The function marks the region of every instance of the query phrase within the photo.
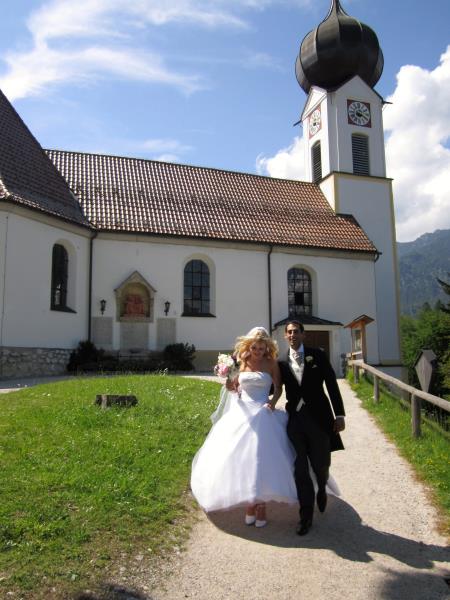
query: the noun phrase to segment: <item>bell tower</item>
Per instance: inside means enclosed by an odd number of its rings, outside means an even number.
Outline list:
[[[377,347],[369,355],[369,360],[398,374],[400,364],[399,301],[395,227],[393,204],[392,180],[386,177],[385,148],[382,115],[384,100],[374,89],[383,71],[384,59],[376,34],[370,27],[350,16],[344,11],[339,0],[332,0],[329,12],[323,21],[303,39],[295,66],[297,81],[308,96],[301,117],[304,138],[307,179],[318,184],[335,212],[352,215],[374,243],[380,254],[374,265],[375,274],[377,314],[375,318],[378,334]]]

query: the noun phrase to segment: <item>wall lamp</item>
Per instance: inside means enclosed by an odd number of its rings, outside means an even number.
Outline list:
[[[101,315],[103,315],[105,311],[107,302],[105,299],[101,299],[100,302],[100,307]]]
[[[167,316],[170,309],[170,301],[165,301],[164,306],[164,312],[166,316]]]

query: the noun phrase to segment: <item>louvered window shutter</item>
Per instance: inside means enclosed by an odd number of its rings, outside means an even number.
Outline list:
[[[322,179],[322,175],[321,152],[321,147],[320,142],[316,142],[312,147],[311,151],[312,153],[312,166],[313,182],[316,183]]]
[[[352,147],[353,169],[353,173],[359,175],[370,175],[369,160],[369,156],[368,137],[364,135],[358,134],[352,134]]]

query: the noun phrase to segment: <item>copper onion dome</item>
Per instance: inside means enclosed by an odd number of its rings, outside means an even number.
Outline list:
[[[381,76],[384,64],[383,55],[376,34],[371,28],[345,13],[340,4],[339,0],[333,0],[327,17],[313,30],[306,35],[301,44],[295,67],[297,80],[302,89],[307,93],[313,85],[329,90],[335,89],[357,74],[369,85],[373,88]]]

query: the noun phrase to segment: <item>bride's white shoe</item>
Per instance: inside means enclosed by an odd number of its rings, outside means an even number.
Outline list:
[[[255,527],[259,527],[257,528],[263,527],[267,524],[266,515],[266,508],[265,504],[258,504],[256,507],[256,514]]]

